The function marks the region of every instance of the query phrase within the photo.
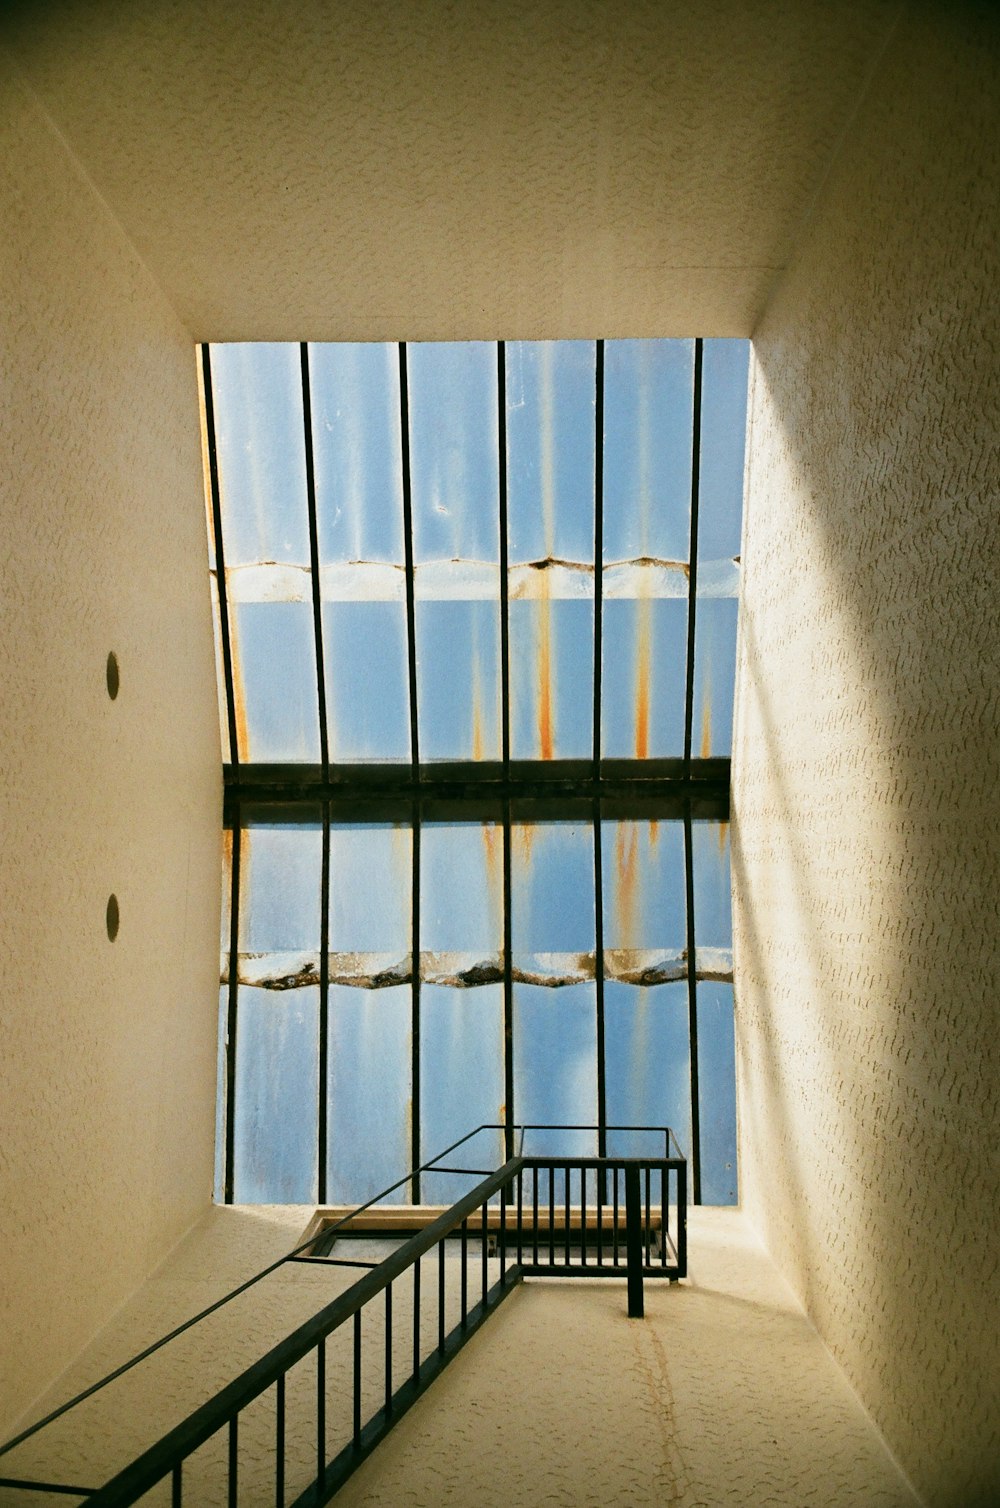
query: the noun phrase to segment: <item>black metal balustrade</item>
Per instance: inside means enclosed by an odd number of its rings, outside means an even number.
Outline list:
[[[331,1256],[332,1246],[379,1234],[378,1219],[361,1220],[385,1195],[337,1219],[283,1258],[369,1268],[363,1276],[97,1490],[14,1478],[0,1479],[0,1488],[71,1494],[94,1508],[125,1508],[162,1484],[174,1508],[185,1500],[185,1467],[202,1447],[215,1448],[209,1488],[201,1474],[193,1502],[209,1497],[235,1508],[241,1493],[241,1421],[250,1407],[268,1395],[273,1453],[273,1501],[280,1507],[307,1508],[327,1502],[524,1277],[627,1277],[629,1315],[643,1316],[643,1277],[676,1280],[686,1275],[687,1164],[668,1128],[619,1128],[655,1132],[665,1140],[663,1157],[515,1156],[376,1264]],[[474,1176],[468,1169],[441,1167],[441,1159],[482,1131],[504,1129],[484,1125],[420,1170]],[[2,1448],[9,1450],[96,1390],[90,1389]],[[310,1434],[308,1484],[303,1487],[302,1428]],[[260,1413],[254,1419],[254,1454],[260,1457]],[[584,1127],[540,1127],[525,1130],[584,1132]],[[294,1470],[288,1465],[294,1413]],[[295,1368],[308,1367],[308,1390]],[[255,1477],[254,1502],[264,1501]],[[377,1356],[373,1356],[372,1330],[376,1328]],[[330,1386],[338,1366],[339,1388]]]

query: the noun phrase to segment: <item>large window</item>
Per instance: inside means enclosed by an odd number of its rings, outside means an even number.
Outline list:
[[[597,1128],[565,1135],[565,1150],[648,1150],[623,1124],[672,1124],[692,1164],[694,1199],[724,1203],[736,1200],[732,974],[727,821],[747,367],[746,343],[718,340],[406,345],[221,345],[202,350],[211,553],[222,697],[227,855],[220,1017],[218,1197],[237,1201],[358,1202],[482,1121],[500,1124],[490,1156],[499,1161],[516,1123],[561,1122]],[[428,1174],[399,1192],[414,1201],[451,1202],[455,1185]]]

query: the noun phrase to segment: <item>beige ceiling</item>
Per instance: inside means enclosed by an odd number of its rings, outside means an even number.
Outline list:
[[[59,1],[18,7],[4,29],[24,74],[188,327],[198,339],[349,339],[750,333],[803,222],[901,8],[897,0],[670,0],[655,3],[585,0],[197,0]]]

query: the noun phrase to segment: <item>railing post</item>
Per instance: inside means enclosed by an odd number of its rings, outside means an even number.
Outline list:
[[[643,1249],[640,1180],[640,1168],[636,1165],[630,1164],[625,1166],[626,1234],[628,1313],[629,1318],[644,1318],[643,1283]]]

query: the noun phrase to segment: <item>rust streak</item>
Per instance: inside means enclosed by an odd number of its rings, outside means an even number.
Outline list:
[[[551,620],[552,606],[546,578],[545,589],[540,600],[539,646],[538,655],[538,698],[537,719],[540,753],[542,760],[551,760],[553,756],[553,721],[551,667]]]
[[[651,625],[651,602],[646,596],[638,600],[638,641],[636,667],[635,727],[635,758],[648,759],[649,747]]]
[[[712,741],[712,721],[710,696],[706,676],[702,714],[701,740],[700,747],[700,757],[704,759],[710,757]]]
[[[553,419],[554,387],[553,352],[551,345],[543,345],[540,355],[540,482],[546,559],[553,559],[555,552],[555,468]],[[553,756],[552,655],[552,611],[550,574],[546,571],[542,573],[541,582],[538,664],[538,704],[537,715],[540,755],[543,760],[551,760]]]
[[[474,761],[481,761],[484,753],[480,679],[478,657],[474,657],[473,666],[472,689],[472,757]]]
[[[638,823],[633,821],[622,821],[618,824],[615,846],[615,863],[617,882],[615,892],[616,917],[618,934],[617,942],[620,949],[634,949],[637,945],[636,937],[638,918],[638,858],[639,838]]]

